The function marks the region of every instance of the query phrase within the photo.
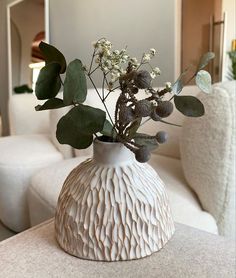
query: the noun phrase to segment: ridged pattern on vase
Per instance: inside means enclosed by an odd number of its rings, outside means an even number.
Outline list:
[[[94,260],[115,261],[136,259],[150,255],[159,250],[164,246],[174,233],[174,225],[168,201],[162,181],[152,167],[147,164],[141,164],[135,161],[117,166],[105,165],[98,164],[92,158],[82,163],[71,172],[64,184],[58,200],[55,223],[56,237],[61,247],[67,252],[77,257]]]

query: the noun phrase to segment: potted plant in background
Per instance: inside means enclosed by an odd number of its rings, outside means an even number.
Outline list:
[[[101,39],[95,42],[90,66],[87,68],[80,60],[76,59],[67,65],[63,54],[53,46],[41,42],[40,47],[46,61],[46,66],[41,70],[36,85],[36,95],[38,99],[47,101],[42,105],[38,105],[35,110],[55,109],[71,105],[70,111],[59,120],[56,133],[58,141],[63,144],[68,144],[75,148],[82,149],[86,148],[94,142],[94,153],[93,158],[86,160],[73,170],[66,179],[59,197],[55,220],[56,237],[61,247],[67,252],[78,257],[94,260],[113,261],[137,259],[151,254],[161,249],[174,234],[174,225],[163,182],[153,168],[146,163],[149,159],[151,151],[167,140],[167,134],[163,131],[159,131],[155,134],[145,134],[139,132],[139,127],[147,121],[159,121],[169,124],[165,119],[172,113],[174,106],[183,114],[190,117],[201,117],[204,113],[204,107],[200,100],[192,96],[180,96],[183,86],[195,78],[197,85],[207,94],[211,88],[211,78],[208,72],[202,70],[215,55],[211,52],[206,54],[202,57],[194,74],[186,81],[187,69],[172,86],[168,81],[163,89],[156,89],[152,87],[152,80],[161,73],[158,67],[152,67],[150,60],[155,56],[156,52],[153,48],[147,53],[143,54],[140,62],[135,58],[130,57],[126,49],[118,50],[113,50],[111,42],[106,39]],[[84,104],[87,94],[87,78],[91,82],[104,107],[105,111]],[[115,114],[113,118],[105,102],[110,97],[116,97]],[[92,77],[96,71],[100,71],[102,75],[102,85],[99,90]],[[63,99],[56,97],[63,85]],[[138,98],[142,89],[146,94],[144,98]],[[61,78],[62,73],[66,73],[64,83]],[[144,64],[149,67],[150,71],[143,69]]]

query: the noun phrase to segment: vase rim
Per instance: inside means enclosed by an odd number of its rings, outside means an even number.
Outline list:
[[[134,154],[126,147],[125,147],[123,143],[119,142],[105,142],[101,141],[96,138],[94,141],[93,148],[93,160],[94,158],[97,163],[103,164],[116,165],[126,163],[131,163],[134,159]]]
[[[114,144],[120,144],[124,146],[125,145],[121,142],[110,142],[102,141],[97,138],[95,138],[94,141],[94,143],[105,144],[109,145]]]

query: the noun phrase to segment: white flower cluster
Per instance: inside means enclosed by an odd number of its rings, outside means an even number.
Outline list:
[[[153,68],[150,74],[153,79],[157,77],[156,76],[161,74],[161,72],[159,68],[158,67],[154,67],[156,68]]]
[[[111,50],[112,45],[109,41],[105,39],[102,39],[93,44],[97,53],[96,57],[95,62],[99,64],[100,67],[104,73],[109,73],[111,78],[111,82],[113,83],[118,80],[121,74],[125,74],[126,72],[121,65],[127,63],[129,59],[129,55],[127,55],[126,50],[127,49],[117,50]]]
[[[112,43],[104,38],[93,43],[93,47],[95,48],[95,61],[104,73],[110,75],[110,83],[113,84],[118,80],[121,75],[126,73],[126,69],[128,63],[132,65],[133,69],[137,69],[143,64],[149,64],[150,66],[149,61],[155,56],[156,52],[155,48],[151,48],[148,53],[144,53],[140,63],[136,57],[129,58],[131,57],[127,53],[126,49],[118,50],[112,50]],[[152,70],[150,74],[153,79],[158,75],[160,75],[161,71],[158,67],[152,68],[151,66]]]

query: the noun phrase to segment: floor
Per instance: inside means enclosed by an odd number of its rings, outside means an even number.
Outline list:
[[[0,241],[1,241],[10,237],[14,235],[15,235],[15,233],[6,228],[0,221]]]

